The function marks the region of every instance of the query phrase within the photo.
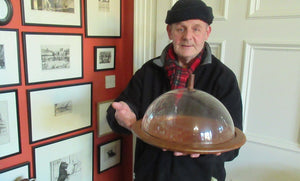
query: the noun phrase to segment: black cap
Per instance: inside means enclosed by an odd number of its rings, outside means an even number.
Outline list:
[[[199,0],[178,0],[173,6],[167,13],[167,17],[166,18],[165,23],[170,24],[176,23],[182,21],[193,19],[199,19],[205,22],[210,25],[212,22],[214,17],[213,15],[212,8],[206,5],[203,1]]]

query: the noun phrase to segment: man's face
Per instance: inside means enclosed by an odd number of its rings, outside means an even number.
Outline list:
[[[193,20],[188,20],[177,23],[172,24],[167,26],[167,30],[169,38],[169,39],[173,41],[174,50],[178,58],[179,62],[182,66],[187,66],[190,61],[198,55],[204,46],[205,41],[207,40],[209,36],[211,31],[211,27],[205,22],[198,19],[191,19]]]

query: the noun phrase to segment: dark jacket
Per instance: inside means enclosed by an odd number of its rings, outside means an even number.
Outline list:
[[[135,157],[135,170],[136,181],[210,181],[212,176],[220,181],[225,180],[226,173],[224,166],[224,162],[233,160],[238,154],[238,150],[236,150],[224,153],[220,156],[210,155],[202,155],[198,158],[191,158],[188,156],[182,156],[178,157],[174,156],[172,152],[164,151],[160,148],[149,145],[137,138]],[[234,73],[214,56],[211,53],[209,45],[206,43],[203,57],[201,63],[194,71],[195,79],[194,88],[204,91],[212,95],[222,102],[231,114],[235,127],[242,129],[242,105],[239,87]],[[130,81],[127,87],[115,101],[123,101],[127,103],[135,114],[138,120],[142,119],[145,112],[152,101],[162,94],[170,90],[170,83],[163,66],[167,47],[163,52],[161,56],[146,62],[135,74]],[[110,126],[115,132],[122,133],[130,133],[128,130],[118,125],[114,117],[115,110],[110,106],[107,111],[107,119]]]

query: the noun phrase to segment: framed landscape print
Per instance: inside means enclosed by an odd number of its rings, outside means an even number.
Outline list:
[[[106,118],[106,111],[113,101],[112,100],[110,101],[99,102],[97,105],[98,109],[98,115],[97,113],[98,119],[98,137],[100,137],[107,134],[112,133],[112,130],[109,125]]]
[[[20,70],[19,51],[19,34],[18,36],[19,31],[16,29],[0,29],[0,88],[3,87],[9,86],[20,85]]]
[[[85,14],[86,22],[86,37],[104,37],[117,38],[121,37],[121,0],[85,0],[85,10],[86,16]]]
[[[22,0],[22,23],[25,25],[51,26],[61,26],[80,27],[82,26],[81,15],[81,0],[58,0],[60,1],[54,0]]]
[[[47,144],[41,145],[33,148],[34,158],[34,173],[36,180],[47,181],[58,181],[62,180],[77,181],[93,181],[93,132],[89,132],[83,134],[72,137]]]
[[[10,90],[8,91],[0,91],[0,159],[20,153],[21,153],[20,141],[19,128],[19,120],[17,90]]]
[[[98,147],[98,153],[99,157],[98,166],[98,173],[100,173],[109,169],[121,163],[121,146],[122,142],[121,139],[117,139],[100,145]]]
[[[9,169],[0,170],[0,180],[3,181],[15,181],[23,179],[28,179],[30,176],[30,171],[29,162],[27,162],[22,164],[8,168]]]
[[[60,34],[54,33],[50,34],[44,33],[23,33],[24,45],[25,66],[26,74],[26,84],[32,84],[67,80],[83,78],[82,38],[82,34]]]
[[[95,66],[95,71],[108,70],[116,69],[115,68],[116,50],[116,47],[114,46],[108,46],[102,47],[96,46],[98,47],[94,47],[94,52],[95,62],[94,60]]]
[[[32,143],[56,136],[61,135],[92,126],[92,83],[85,83],[83,84],[79,84],[48,88],[28,90],[27,92],[28,102],[29,118],[30,140]]]

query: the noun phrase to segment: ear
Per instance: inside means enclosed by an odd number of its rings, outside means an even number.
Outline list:
[[[172,32],[172,27],[170,26],[173,26],[168,24],[167,27],[166,27],[169,39],[172,40],[172,35],[171,30]]]
[[[211,26],[209,24],[206,31],[206,41],[209,37],[211,32]]]

